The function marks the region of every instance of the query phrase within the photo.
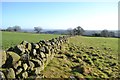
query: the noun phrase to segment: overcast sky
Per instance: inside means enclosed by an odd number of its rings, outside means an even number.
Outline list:
[[[41,26],[44,29],[61,29],[74,28],[78,26],[80,26],[84,28],[86,30],[101,30],[105,29],[112,30],[117,30],[118,28],[118,3],[116,2],[2,2],[2,28],[6,28],[11,26],[18,25],[25,29],[32,29],[37,26]]]

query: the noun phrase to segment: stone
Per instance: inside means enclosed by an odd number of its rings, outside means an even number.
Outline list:
[[[24,69],[21,68],[17,69],[16,74],[16,75],[20,74],[23,70]]]
[[[8,51],[7,54],[10,54],[8,55],[12,57],[12,64],[14,65],[20,58],[20,56],[14,52]]]
[[[22,41],[21,44],[25,45],[29,42],[26,41]]]
[[[5,79],[5,76],[3,72],[1,70],[0,72],[0,79]]]
[[[51,42],[51,45],[55,45],[55,43],[53,42]]]
[[[51,49],[51,53],[53,54],[55,50],[53,49]]]
[[[33,52],[32,52],[34,56],[37,55],[36,50],[37,49],[33,49]]]
[[[45,57],[45,54],[42,52],[40,52],[40,57],[43,58]]]
[[[5,65],[6,60],[6,56],[7,58],[6,53],[5,51],[0,51],[0,61],[3,61],[1,62],[0,63],[0,68],[4,63]]]
[[[35,65],[35,67],[40,67],[41,63],[41,61],[37,59],[33,59],[31,60]]]
[[[53,42],[55,42],[55,39],[53,38],[50,40]]]
[[[33,62],[31,61],[29,61],[29,69],[33,70],[33,69],[35,66]]]
[[[36,75],[40,74],[41,69],[39,68],[41,67],[35,67],[37,68],[33,68],[35,69],[35,73]]]
[[[18,62],[18,66],[21,66],[21,63],[23,62],[19,61]]]
[[[18,45],[14,47],[14,51],[18,54],[20,55],[25,52],[25,48],[24,45]]]
[[[28,67],[28,66],[25,62],[23,65],[24,70],[26,71]]]
[[[45,52],[45,47],[41,47],[40,50],[41,52]]]
[[[32,50],[33,49],[35,49],[35,47],[34,43],[31,43]]]
[[[40,49],[36,49],[36,54],[40,54]]]
[[[45,53],[49,53],[49,50],[47,46],[44,46],[45,52]]]
[[[48,42],[46,42],[45,44],[46,46],[50,46],[52,45]]]
[[[91,65],[94,65],[93,60],[92,62],[91,58],[85,58],[84,61]]]
[[[42,59],[40,54],[39,54],[35,57],[40,60]]]
[[[35,49],[38,49],[39,47],[39,45],[37,44],[35,44]]]
[[[112,62],[108,64],[111,66],[116,66],[118,64],[116,62]]]
[[[75,80],[77,79],[73,76],[71,76],[69,77],[73,80]]]
[[[28,78],[28,73],[27,72],[23,72],[22,75],[23,78]]]
[[[32,47],[31,43],[27,43],[26,46],[27,49],[31,51]]]
[[[77,69],[80,73],[85,74],[89,74],[93,71],[92,70],[90,67],[83,65],[85,66],[79,66]]]
[[[24,54],[21,56],[21,60],[26,61],[30,60],[29,59],[29,54]]]
[[[6,75],[8,79],[11,78],[9,79],[14,79],[15,77],[15,73],[13,69],[11,67],[9,70],[8,68],[8,72],[7,75]]]
[[[89,49],[93,49],[95,48],[91,46],[90,48],[89,46]]]
[[[99,54],[97,53],[92,53],[92,56],[99,56]]]
[[[40,40],[39,44],[40,43],[41,43],[45,44],[45,40]]]
[[[21,66],[21,61],[18,61],[14,66],[14,67],[16,70],[18,66]]]

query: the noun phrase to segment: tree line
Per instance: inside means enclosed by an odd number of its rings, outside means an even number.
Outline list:
[[[12,31],[16,32],[20,32],[22,30],[20,26],[16,25],[12,27],[8,27],[7,29],[0,29],[3,31],[7,31],[14,32]],[[36,33],[40,33],[42,30],[42,28],[40,27],[34,27],[34,31],[36,31]]]
[[[81,27],[79,26],[75,28],[74,29],[70,28],[66,31],[68,31],[68,34],[72,36],[73,35],[84,35],[85,30]],[[95,33],[90,36],[101,37],[115,37],[115,33],[111,31],[105,30],[103,30],[99,33]]]
[[[69,35],[73,36],[78,35],[84,36],[82,35],[86,36],[84,34],[85,30],[80,26],[75,27],[77,28],[71,29],[73,28],[69,28],[66,30],[66,34]],[[101,37],[115,37],[115,33],[111,31],[105,30],[103,30],[99,33],[95,33],[90,36]],[[13,31],[17,32],[21,31],[21,27],[16,25],[12,27],[8,27],[7,29],[1,30],[4,31]],[[36,26],[38,27],[34,27],[34,31],[36,31],[36,33],[41,33],[42,29],[40,26]],[[48,34],[50,31],[47,31]],[[53,34],[54,34],[54,33],[53,32]]]
[[[115,33],[111,31],[105,30],[103,30],[99,33],[95,33],[91,36],[102,37],[115,37]]]
[[[75,28],[74,29],[70,28],[67,30],[69,35],[73,36],[76,35],[84,35],[82,34],[86,31],[81,27],[79,26]]]

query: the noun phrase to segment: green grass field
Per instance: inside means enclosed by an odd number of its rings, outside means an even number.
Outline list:
[[[77,36],[75,37],[71,37],[69,40],[69,44],[67,45],[66,46],[65,50],[62,51],[62,54],[60,54],[56,55],[54,59],[50,62],[43,72],[43,76],[44,74],[46,78],[69,78],[70,76],[80,78],[90,78],[88,79],[95,78],[114,78],[118,77],[119,74],[120,76],[119,69],[120,65],[118,63],[118,38],[111,38],[93,37],[89,37]],[[119,62],[120,64],[120,61]]]
[[[108,48],[108,50],[111,49],[110,53],[114,54],[118,54],[118,38],[111,38],[97,37],[83,37],[77,36],[76,38],[72,38],[70,39],[70,43],[74,43],[76,45],[80,46],[81,45],[85,47],[89,47],[98,48],[99,50],[106,51]]]
[[[41,34],[31,33],[27,33],[13,32],[2,32],[2,49],[5,49],[3,50],[10,48],[8,47],[14,46],[18,44],[22,41],[24,40],[30,42],[39,42],[41,40],[46,40],[60,36],[61,35],[49,34]]]
[[[76,36],[68,39],[69,43],[64,45],[62,48],[61,54],[56,54],[54,58],[50,62],[47,66],[44,71],[40,72],[47,78],[69,78],[71,75],[71,77],[84,78],[115,78],[119,76],[117,75],[120,75],[119,69],[120,65],[117,63],[120,63],[120,61],[118,61],[118,38],[112,38],[94,37]],[[28,33],[10,32],[2,32],[2,45],[3,49],[6,49],[12,46],[19,44],[21,41],[25,40],[29,42],[37,42],[40,40],[46,40],[60,36],[61,35],[43,34],[36,34]]]

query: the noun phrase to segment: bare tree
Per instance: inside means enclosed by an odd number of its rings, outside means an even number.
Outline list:
[[[41,27],[34,27],[34,31],[36,31],[36,33],[40,33],[42,29]]]

